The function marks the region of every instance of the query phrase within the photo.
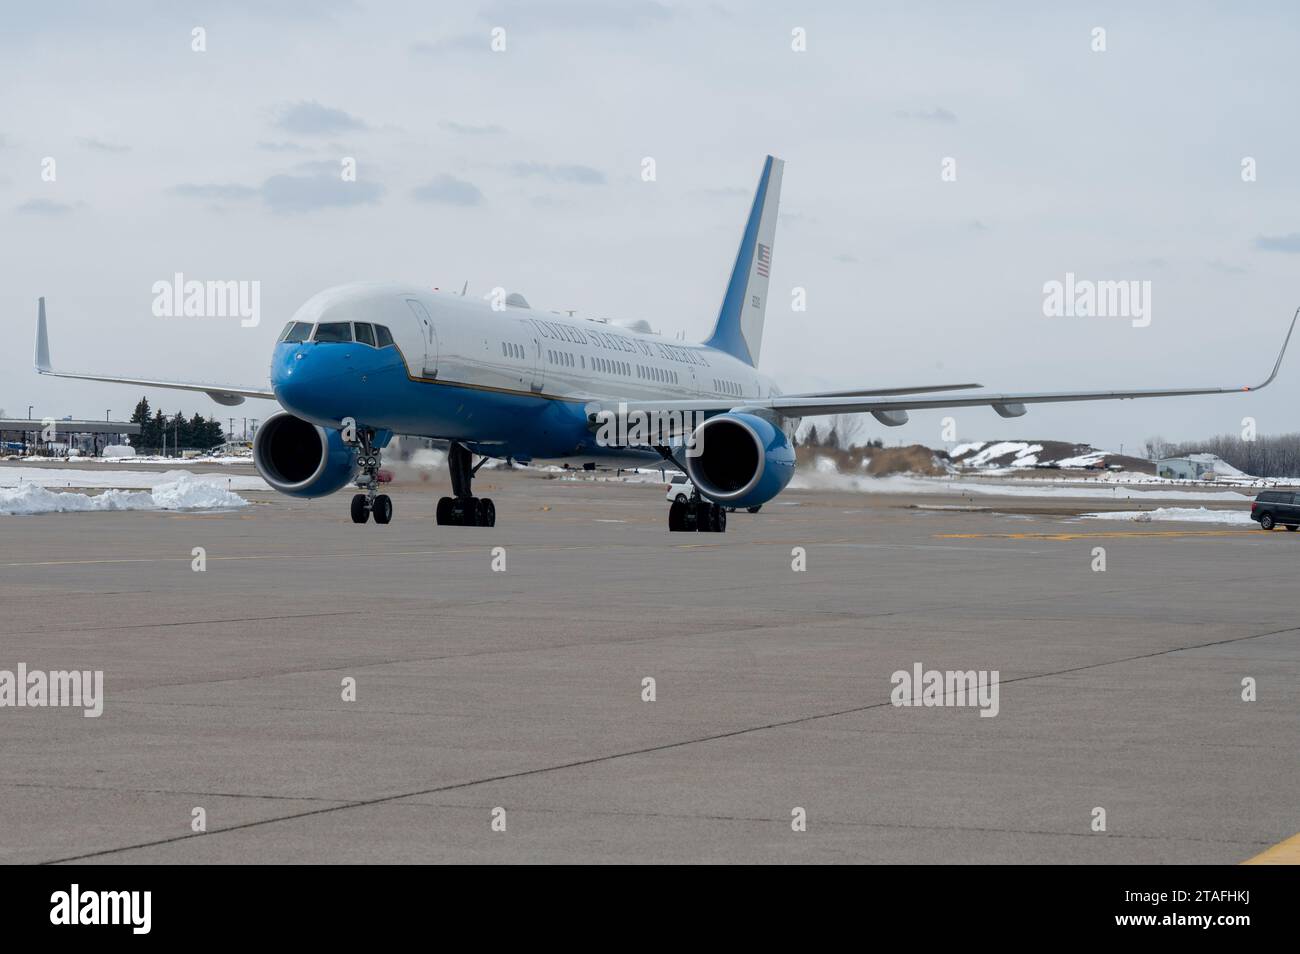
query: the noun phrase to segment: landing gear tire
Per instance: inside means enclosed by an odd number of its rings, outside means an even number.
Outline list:
[[[725,509],[721,506],[702,499],[683,502],[677,499],[671,504],[669,512],[669,532],[725,532],[727,519]]]
[[[371,508],[373,513],[376,524],[387,524],[392,520],[393,507],[391,499],[388,495],[382,494],[376,497]]]
[[[747,508],[747,512],[753,514],[758,513],[761,509],[761,505],[755,506]]]
[[[489,498],[461,497],[444,497],[439,500],[436,511],[436,521],[438,525],[495,527],[496,513],[494,504]]]
[[[367,504],[367,498],[365,494],[355,494],[351,501],[351,520],[356,524],[362,524],[366,523],[370,515],[370,510]],[[391,515],[391,505],[390,507],[390,517]]]
[[[1275,525],[1275,520],[1271,514],[1266,513],[1261,516],[1260,525],[1263,530],[1270,531],[1274,529]]]
[[[700,523],[699,530],[707,532],[725,532],[727,519],[726,509],[716,504],[711,504],[703,515]]]
[[[449,447],[448,460],[453,496],[441,498],[437,504],[436,519],[438,525],[472,526],[493,527],[496,521],[495,506],[490,499],[473,497],[472,492],[472,480],[477,470],[488,458],[482,458],[477,466],[473,464],[471,451],[463,444],[454,441]]]

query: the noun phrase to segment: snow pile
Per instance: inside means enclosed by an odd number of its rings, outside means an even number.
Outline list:
[[[116,490],[108,490],[94,496],[70,492],[54,492],[33,484],[28,484],[16,489],[0,488],[0,514],[33,514],[59,512],[76,512],[155,509],[151,493]]]
[[[813,469],[797,471],[790,484],[791,489],[849,491],[872,493],[964,495],[970,497],[1093,498],[1124,500],[1210,501],[1220,503],[1235,503],[1251,500],[1250,496],[1235,491],[1161,490],[1137,490],[1114,484],[1102,486],[1039,480],[1018,480],[1011,478],[1001,481],[975,478],[925,477],[910,475],[895,475],[872,477],[841,473],[830,458],[816,458]]]
[[[1249,512],[1243,511],[1214,510],[1206,507],[1189,508],[1183,507],[1162,507],[1147,511],[1125,511],[1090,513],[1082,514],[1082,518],[1091,519],[1120,520],[1139,522],[1168,521],[1214,523],[1236,525],[1248,525],[1252,523]]]
[[[976,452],[961,461],[962,466],[979,468],[987,466],[1000,458],[1010,455],[1014,455],[1010,463],[1002,466],[1019,467],[1031,467],[1038,463],[1037,455],[1043,450],[1042,444],[1030,444],[1026,442],[1015,442],[1003,441],[984,446],[983,442],[976,445],[961,445]],[[952,457],[960,456],[955,448]]]
[[[1056,463],[1063,469],[1082,469],[1101,461],[1109,455],[1106,451],[1094,451],[1078,456],[1060,459]]]
[[[62,512],[90,512],[140,510],[204,510],[229,509],[246,506],[248,501],[212,483],[187,475],[177,480],[157,485],[150,492],[110,489],[96,495],[68,492],[54,492],[30,482],[18,488],[0,488],[0,514],[36,514]]]
[[[86,488],[148,489],[186,479],[201,480],[232,490],[269,490],[268,486],[260,476],[248,475],[207,474],[197,478],[192,472],[184,470],[155,471],[151,470],[80,469],[43,467],[0,467],[0,487],[21,487],[31,483],[37,486],[65,488],[71,487]]]
[[[136,449],[129,445],[109,445],[102,449],[100,456],[104,458],[130,458],[136,456]]]
[[[189,509],[225,509],[247,506],[246,500],[214,482],[190,475],[185,475],[174,481],[160,484],[153,488],[152,497],[155,505],[160,509],[172,510]]]

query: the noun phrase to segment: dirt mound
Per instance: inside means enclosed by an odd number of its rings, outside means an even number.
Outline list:
[[[877,476],[904,473],[932,476],[942,475],[948,472],[944,462],[946,455],[919,444],[904,447],[856,447],[846,450],[817,445],[800,445],[796,450],[798,466],[814,467],[817,458],[826,458],[834,462],[839,473]]]

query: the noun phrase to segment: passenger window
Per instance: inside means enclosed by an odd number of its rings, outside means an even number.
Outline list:
[[[310,335],[312,328],[311,323],[301,322],[292,322],[283,335],[281,340],[288,343],[300,343],[306,341]]]
[[[375,342],[373,326],[368,323],[354,323],[354,331],[356,340],[361,343],[374,347]]]
[[[376,338],[377,346],[381,348],[387,347],[395,344],[389,330],[386,326],[376,325],[374,327]]]
[[[352,342],[352,331],[350,322],[318,323],[313,339],[316,343],[337,342]]]

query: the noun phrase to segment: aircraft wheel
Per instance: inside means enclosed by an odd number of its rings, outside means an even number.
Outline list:
[[[479,526],[490,527],[495,526],[495,520],[496,516],[494,502],[489,498],[485,498],[480,501],[479,520]]]
[[[761,505],[755,506],[747,508],[747,512],[752,514],[757,513],[761,510]]]
[[[478,526],[480,514],[479,499],[472,497],[467,497],[460,500],[461,507],[459,524],[463,526]]]
[[[376,496],[373,506],[373,511],[374,519],[377,524],[388,524],[391,520],[393,511],[393,507],[391,499],[388,495],[381,495]]]
[[[356,524],[363,524],[367,522],[370,514],[367,504],[367,499],[365,494],[355,494],[351,501],[351,519]]]
[[[670,532],[680,532],[686,530],[685,523],[685,516],[686,506],[685,502],[679,499],[672,503],[669,510],[669,528]]]
[[[445,496],[439,499],[436,509],[436,521],[437,525],[448,525],[453,523],[452,514],[452,499]]]

